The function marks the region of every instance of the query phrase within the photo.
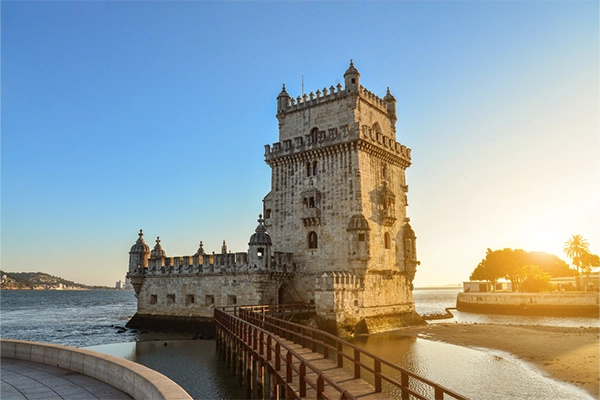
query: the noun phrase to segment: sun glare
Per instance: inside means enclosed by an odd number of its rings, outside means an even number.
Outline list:
[[[562,251],[562,245],[567,235],[558,233],[553,229],[548,226],[541,225],[537,225],[527,232],[526,245],[525,243],[523,249],[527,251],[538,251],[550,253],[561,257],[563,256]]]

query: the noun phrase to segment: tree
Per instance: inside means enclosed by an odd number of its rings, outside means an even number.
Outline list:
[[[513,291],[517,290],[520,280],[518,272],[518,268],[526,265],[527,259],[527,253],[523,250],[519,249],[515,250],[508,248],[493,251],[488,248],[486,253],[486,257],[481,261],[471,275],[470,280],[484,280],[494,282],[500,278],[506,278],[512,282]]]
[[[520,291],[525,292],[538,292],[549,291],[551,288],[550,279],[550,275],[537,265],[526,265],[519,268],[515,273],[519,278],[520,282]]]
[[[545,284],[547,278],[548,285],[550,277],[556,277],[571,276],[576,273],[567,263],[555,255],[542,252],[526,252],[520,249],[515,250],[508,248],[494,251],[488,248],[486,253],[486,257],[479,263],[470,276],[470,280],[484,280],[494,283],[501,278],[505,278],[511,281],[513,291],[519,290],[534,291],[546,290],[550,288]],[[525,288],[519,288],[526,281],[528,281]]]
[[[568,264],[557,256],[549,253],[532,251],[527,254],[527,264],[540,266],[539,267],[544,271],[548,273],[552,277],[561,277],[572,276],[576,274],[574,270],[570,268]]]
[[[582,270],[582,273],[586,274],[590,273],[592,269],[600,266],[600,256],[587,252],[579,256],[577,260]]]
[[[475,269],[470,276],[470,280],[475,280],[473,281],[481,280],[488,281],[494,283],[500,278],[504,276],[499,265],[495,261],[492,255],[493,251],[488,248],[486,253],[486,257],[481,261]]]
[[[589,243],[581,235],[577,234],[578,235],[573,235],[564,243],[563,250],[567,256],[572,260],[572,263],[576,268],[578,279],[577,289],[580,289],[580,284],[581,266],[581,259],[582,255],[589,252]]]

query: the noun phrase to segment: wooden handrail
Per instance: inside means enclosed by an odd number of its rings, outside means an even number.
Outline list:
[[[327,377],[324,373],[302,358],[303,357],[290,347],[283,341],[276,337],[270,332],[255,326],[248,322],[238,317],[220,310],[215,313],[215,320],[225,331],[239,339],[243,343],[251,350],[254,346],[247,343],[253,343],[257,332],[263,332],[264,337],[271,337],[271,344],[270,348],[275,354],[275,369],[280,372],[281,366],[281,360],[284,360],[286,368],[285,378],[288,383],[292,381],[292,372],[296,372],[300,377],[300,369],[294,366],[293,359],[305,364],[303,380],[307,384],[317,391],[317,398],[330,399],[325,392],[319,393],[319,379],[327,383],[340,394],[340,398],[347,392],[336,382]],[[315,381],[306,378],[306,368],[310,369],[318,376]],[[284,348],[287,352],[285,356],[282,355],[281,348]],[[354,397],[345,395],[349,399],[355,399]],[[272,345],[275,341],[275,346]]]
[[[291,304],[252,306],[231,306],[215,309],[215,320],[219,322],[221,316],[226,315],[238,319],[266,333],[268,338],[272,334],[270,347],[275,342],[300,362],[304,369],[309,368],[340,393],[341,397],[351,395],[329,379],[284,343],[279,341],[279,337],[288,340],[317,352],[319,345],[323,350],[318,352],[326,358],[330,358],[331,351],[338,366],[343,369],[345,359],[350,362],[355,378],[361,378],[363,370],[373,376],[375,392],[381,392],[383,381],[399,389],[403,399],[412,396],[418,399],[428,400],[425,396],[409,388],[411,379],[418,381],[422,384],[433,389],[435,399],[444,399],[445,395],[458,400],[466,400],[466,397],[379,357],[329,333],[316,329],[275,317],[274,315],[291,315],[315,310],[312,306],[295,303]],[[382,365],[400,374],[400,383],[389,374],[382,371]],[[305,382],[318,392],[316,397],[320,398],[318,378],[315,382]],[[271,348],[276,355],[276,369],[281,361],[278,357],[281,352]],[[352,355],[346,353],[343,349],[348,349]],[[239,338],[247,343],[248,338]],[[300,375],[300,370],[292,370]],[[371,360],[367,365],[366,360]]]

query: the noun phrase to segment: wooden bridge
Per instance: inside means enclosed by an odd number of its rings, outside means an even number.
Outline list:
[[[365,400],[402,399],[439,400],[448,399],[467,400],[463,396],[372,354],[352,344],[326,332],[288,321],[293,316],[314,313],[314,307],[301,304],[284,304],[260,306],[233,306],[216,309],[214,314],[217,328],[217,351],[239,379],[239,383],[245,385],[247,399],[358,399]]]

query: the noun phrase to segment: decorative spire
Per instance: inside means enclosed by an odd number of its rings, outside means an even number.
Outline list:
[[[226,242],[227,241],[223,240],[223,244],[221,249],[222,253],[222,254],[226,254],[227,253],[227,249]]]
[[[285,84],[283,84],[282,89],[280,93],[277,97],[277,98],[284,97],[290,97],[286,90]]]
[[[203,247],[203,243],[204,242],[200,241],[199,246],[199,248],[196,254],[200,255],[204,255],[205,253]]]
[[[262,214],[259,214],[259,219],[257,220],[259,224],[255,231],[256,233],[266,232],[266,228],[264,225],[264,219],[262,218]]]
[[[144,238],[143,237],[143,231],[141,228],[140,231],[138,235],[139,236],[136,242],[136,243],[140,244],[144,244],[145,242]]]
[[[151,252],[151,258],[157,258],[166,257],[166,253],[162,248],[162,247],[160,243],[161,241],[159,236],[157,236],[156,242],[155,246]]]
[[[387,87],[387,92],[383,100],[387,102],[394,101],[396,100],[394,96],[391,93],[389,87]]]
[[[145,242],[142,229],[140,229],[136,243],[131,247],[130,254],[134,253],[141,254],[148,254],[150,253],[150,249],[148,245]]]
[[[351,58],[350,63],[350,65],[346,72],[345,71],[344,77],[351,74],[360,76],[360,74],[353,64],[353,60]]]

